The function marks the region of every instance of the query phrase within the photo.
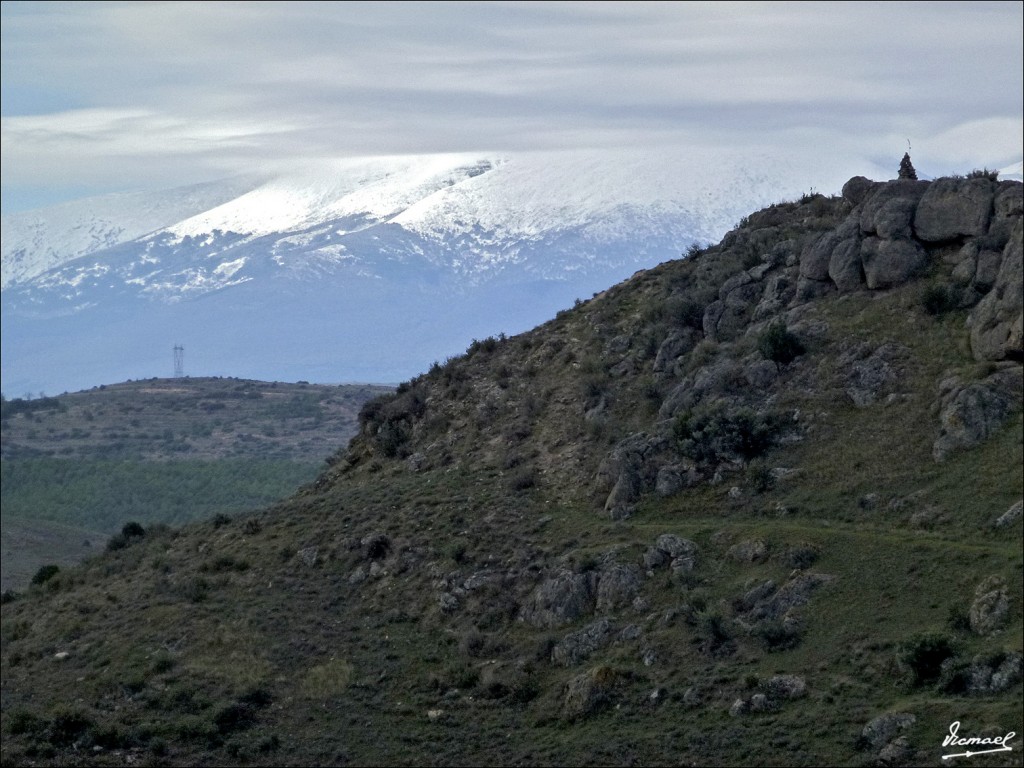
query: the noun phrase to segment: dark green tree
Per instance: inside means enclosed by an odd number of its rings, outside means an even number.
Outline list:
[[[917,176],[916,171],[912,164],[909,153],[905,153],[899,166],[898,179],[906,179],[917,180]]]

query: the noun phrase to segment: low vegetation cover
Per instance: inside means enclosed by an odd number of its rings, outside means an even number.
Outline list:
[[[6,599],[2,610],[3,760],[12,763],[327,765],[813,765],[940,764],[953,723],[963,737],[1009,738],[1010,751],[985,755],[986,765],[1019,765],[1022,752],[1022,494],[1021,185],[980,176],[925,182],[909,177],[886,184],[851,178],[841,197],[810,196],[753,213],[721,242],[637,275],[517,337],[485,339],[362,409],[355,439],[302,491],[254,514],[217,517],[177,529],[141,524],[143,535]],[[935,314],[921,300],[931,284],[954,285],[956,307]]]
[[[174,525],[257,509],[291,493],[316,477],[328,455],[355,433],[357,412],[368,399],[390,390],[386,387],[362,385],[337,386],[273,383],[221,378],[182,378],[127,382],[54,397],[3,399],[0,450],[0,506],[3,528],[2,590],[24,587],[40,565],[70,565],[101,550],[108,536],[116,534],[127,520]]]

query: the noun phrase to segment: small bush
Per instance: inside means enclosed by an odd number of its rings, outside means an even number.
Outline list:
[[[31,584],[36,585],[40,585],[48,581],[59,573],[59,567],[52,564],[41,566],[31,580]]]
[[[231,517],[226,514],[222,513],[218,513],[212,518],[212,522],[214,529],[218,529],[224,526],[229,524],[231,521]]]
[[[922,294],[921,303],[927,313],[934,316],[939,316],[958,309],[958,300],[955,289],[950,286],[942,285],[933,285],[926,288]]]
[[[758,349],[764,358],[784,365],[790,363],[797,357],[805,352],[805,348],[797,336],[790,332],[782,322],[776,322],[769,326],[766,330],[762,332],[758,340]]]
[[[798,646],[802,639],[802,633],[798,627],[794,626],[787,627],[781,620],[776,619],[763,622],[757,625],[753,631],[754,636],[758,639],[764,649],[769,652],[777,652],[794,648]]]
[[[917,637],[905,643],[901,650],[900,659],[909,669],[911,676],[911,686],[919,687],[933,683],[938,680],[942,672],[942,663],[955,655],[955,650],[951,641],[944,635],[936,633],[929,633]]]
[[[985,178],[991,181],[998,181],[999,170],[991,170],[987,168],[982,169],[975,169],[966,175],[968,179],[979,178]]]
[[[721,657],[730,655],[735,651],[736,647],[725,618],[717,610],[709,609],[697,612],[695,618],[700,650],[713,657]]]
[[[121,535],[127,539],[138,538],[144,537],[145,531],[142,525],[136,522],[132,521],[125,524],[122,528]]]
[[[811,544],[804,544],[791,547],[786,554],[786,563],[791,569],[802,570],[806,569],[816,562],[819,556],[819,551],[817,547]]]
[[[761,494],[769,492],[775,487],[776,479],[770,468],[765,465],[760,465],[751,468],[749,476],[752,487],[755,493]]]
[[[537,473],[531,468],[525,467],[519,469],[513,473],[509,479],[509,486],[512,491],[519,492],[528,490],[537,486]]]
[[[678,442],[680,451],[686,456],[696,461],[711,464],[737,459],[748,461],[762,454],[776,442],[783,430],[783,419],[775,413],[759,413],[745,408],[729,409],[724,407],[686,412],[677,417],[673,425],[673,433]]]
[[[255,712],[252,706],[244,703],[235,702],[219,709],[215,714],[213,720],[220,734],[225,735],[248,728],[255,724],[256,720]]]
[[[970,632],[970,621],[968,613],[962,606],[954,604],[949,609],[947,619],[947,626],[955,632],[962,633],[966,633]]]
[[[68,747],[81,739],[94,725],[93,721],[84,713],[78,710],[68,709],[61,709],[53,718],[47,730],[48,742],[57,747]]]
[[[26,710],[13,710],[5,719],[5,727],[9,735],[15,735],[40,734],[45,728],[45,723],[40,717]]]

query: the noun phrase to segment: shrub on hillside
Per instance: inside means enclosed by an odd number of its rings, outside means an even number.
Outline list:
[[[36,585],[40,585],[48,581],[55,576],[56,576],[60,569],[57,565],[49,564],[39,568],[31,580],[31,584]]]
[[[955,290],[952,286],[942,285],[930,285],[924,291],[921,298],[922,305],[927,313],[936,316],[942,315],[958,308],[958,298]]]
[[[776,322],[763,331],[758,339],[758,349],[763,357],[783,365],[787,364],[806,351],[803,345],[797,336],[788,330],[783,322]]]
[[[998,181],[999,170],[991,170],[987,168],[982,169],[975,169],[966,175],[968,179],[979,178],[985,178],[991,181]]]
[[[121,535],[128,539],[135,538],[142,538],[145,534],[145,530],[141,524],[132,521],[125,524],[122,528]]]
[[[937,633],[926,633],[908,641],[901,646],[900,660],[909,670],[911,686],[918,687],[931,684],[938,680],[942,672],[942,663],[955,655],[955,648],[947,636]]]
[[[714,408],[688,411],[677,417],[673,425],[673,432],[682,454],[696,461],[709,464],[735,460],[749,461],[765,452],[779,439],[783,428],[783,418],[772,412],[760,413],[747,408]]]

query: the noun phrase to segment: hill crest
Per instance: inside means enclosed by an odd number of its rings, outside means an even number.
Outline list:
[[[359,434],[314,485],[254,516],[143,536],[76,571],[59,574],[3,607],[4,760],[57,762],[85,752],[102,763],[140,754],[166,763],[333,764],[793,764],[936,763],[951,721],[970,733],[1021,731],[1022,587],[1020,580],[1022,228],[1021,186],[981,176],[908,183],[851,179],[840,198],[812,195],[752,213],[719,244],[647,270],[517,337],[487,337],[362,409]]]

